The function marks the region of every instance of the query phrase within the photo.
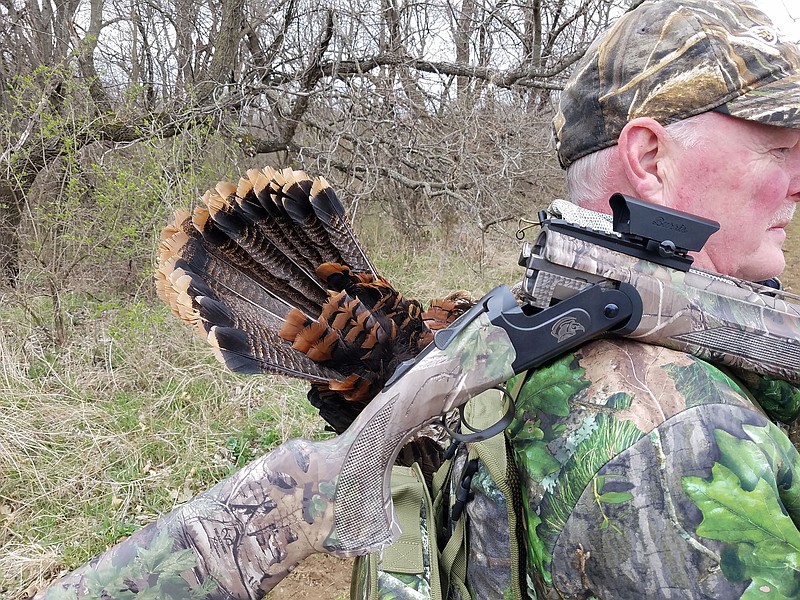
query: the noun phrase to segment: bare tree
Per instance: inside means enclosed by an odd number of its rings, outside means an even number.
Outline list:
[[[19,268],[19,231],[34,180],[64,157],[98,145],[114,154],[137,144],[159,144],[200,127],[239,154],[260,160],[304,164],[353,189],[355,198],[389,201],[392,216],[411,228],[467,221],[482,231],[517,214],[536,197],[546,195],[541,182],[552,182],[553,163],[546,151],[550,97],[600,28],[627,4],[627,0],[527,0],[521,4],[498,0],[430,0],[426,2],[333,0],[321,5],[310,0],[275,0],[267,4],[244,0],[149,0],[74,0],[38,3],[0,0],[0,101],[4,114],[0,135],[4,148],[0,178],[0,256],[7,278],[13,281]]]

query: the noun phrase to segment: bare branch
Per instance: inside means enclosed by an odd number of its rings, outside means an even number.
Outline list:
[[[367,73],[373,69],[383,66],[401,66],[423,72],[441,75],[479,79],[501,88],[509,88],[515,85],[534,88],[557,90],[562,86],[546,81],[562,73],[583,56],[586,48],[582,48],[559,60],[555,65],[545,69],[523,68],[504,71],[485,67],[449,62],[420,60],[393,54],[383,54],[361,60],[331,62],[321,65],[321,70],[325,75],[342,77],[347,75]]]

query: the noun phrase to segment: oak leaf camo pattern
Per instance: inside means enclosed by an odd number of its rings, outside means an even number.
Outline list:
[[[760,390],[750,389],[717,368],[684,353],[624,340],[602,340],[591,343],[529,374],[518,396],[516,419],[508,431],[523,481],[530,572],[538,598],[759,598],[792,598],[800,594],[800,531],[800,456],[787,437],[747,396]],[[797,397],[797,387],[782,381],[785,396]],[[773,379],[765,387],[779,387]]]

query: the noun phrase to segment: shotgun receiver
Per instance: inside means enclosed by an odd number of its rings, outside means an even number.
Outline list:
[[[800,305],[797,297],[762,286],[692,269],[689,251],[698,251],[717,228],[716,223],[615,194],[612,200],[615,233],[594,231],[540,214],[542,230],[535,242],[525,244],[520,261],[526,272],[516,295],[503,285],[493,290],[450,327],[437,332],[433,342],[414,359],[401,365],[385,387],[341,436],[324,442],[290,440],[50,587],[40,597],[114,597],[123,592],[148,589],[155,598],[260,598],[311,553],[326,552],[346,557],[375,551],[391,543],[398,533],[389,490],[391,467],[405,441],[422,427],[476,395],[600,335],[620,335],[689,352],[704,359],[800,382]]]
[[[709,236],[719,228],[715,222],[650,204],[616,193],[610,201],[616,235],[594,231],[540,215],[542,230],[534,245],[525,244],[520,262],[527,268],[522,287],[523,302],[537,309],[544,309],[596,285],[628,290],[628,284],[636,291],[631,295],[642,309],[633,313],[620,333],[642,342],[683,351],[710,362],[744,369],[798,383],[800,379],[800,297],[769,287],[714,273],[693,269],[687,252],[700,250]]]

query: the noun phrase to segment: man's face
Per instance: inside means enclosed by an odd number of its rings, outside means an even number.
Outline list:
[[[712,235],[703,250],[696,255],[695,266],[745,279],[757,281],[781,274],[785,266],[782,247],[786,238],[785,228],[793,216],[796,204],[800,199],[800,130],[770,126],[708,112],[698,123],[699,142],[678,152],[667,186],[669,201],[675,208],[716,220],[720,223],[720,231]]]

